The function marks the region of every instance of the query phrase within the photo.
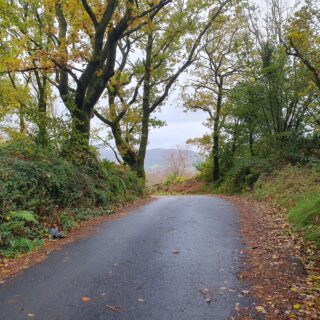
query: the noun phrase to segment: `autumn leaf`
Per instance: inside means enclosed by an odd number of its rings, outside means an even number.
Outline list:
[[[90,300],[90,298],[85,296],[84,296],[80,299],[84,302],[89,302]]]
[[[258,312],[262,313],[266,313],[266,311],[264,307],[262,306],[256,306],[255,308]]]

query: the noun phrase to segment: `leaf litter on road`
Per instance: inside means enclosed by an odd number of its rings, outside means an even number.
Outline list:
[[[253,305],[245,314],[239,309],[238,319],[256,319],[259,313],[266,320],[304,319],[313,320],[320,320],[320,250],[310,243],[306,242],[301,234],[292,232],[287,220],[287,213],[285,209],[279,206],[273,206],[268,203],[255,201],[251,199],[240,197],[224,197],[223,198],[232,202],[240,213],[240,224],[244,248],[243,253],[246,269],[238,275],[241,280],[250,284],[250,293],[259,305]]]
[[[106,307],[114,312],[119,313],[123,312],[122,311],[122,307],[118,306],[106,305]]]
[[[199,291],[207,303],[210,303],[212,301],[213,295],[212,290],[211,290],[208,288],[201,288],[197,291]]]

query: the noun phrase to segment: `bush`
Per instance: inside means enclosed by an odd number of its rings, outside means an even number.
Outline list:
[[[109,213],[112,204],[131,201],[143,194],[143,184],[134,173],[129,170],[106,161],[100,161],[91,154],[84,160],[68,160],[62,157],[56,150],[40,147],[30,142],[23,141],[19,142],[0,144],[0,247],[1,253],[8,252],[12,255],[22,252],[32,250],[37,239],[42,239],[48,235],[40,225],[59,225],[65,232],[74,227],[77,221],[84,220],[91,217],[90,213],[104,212]],[[82,212],[82,216],[77,216],[78,212]]]
[[[168,176],[164,182],[164,186],[168,187],[172,185],[179,185],[183,183],[187,180],[186,178],[182,176],[178,176],[174,174],[172,174]]]
[[[62,227],[65,232],[67,232],[76,226],[76,224],[72,216],[68,214],[64,213],[60,215],[61,223]]]
[[[52,150],[45,150],[30,143],[28,144],[7,144],[0,146],[0,214],[16,210],[30,210],[41,216],[50,216],[60,208],[71,207],[86,207],[107,206],[116,201],[127,201],[142,194],[143,188],[137,177],[131,172],[106,162],[100,162],[94,158],[84,163],[72,163],[65,160]]]
[[[213,161],[212,154],[210,154],[205,160],[205,161],[199,163],[195,166],[198,172],[198,178],[207,182],[211,182],[212,181],[213,171]]]
[[[43,234],[43,230],[36,219],[33,213],[29,211],[15,211],[11,212],[3,217],[0,227],[0,254],[5,256],[10,257],[23,252],[30,251],[41,243],[41,238]]]
[[[222,184],[220,188],[220,192],[230,194],[239,193],[252,190],[259,177],[263,174],[272,171],[272,165],[267,161],[253,158],[253,159],[242,160],[237,162],[234,166],[226,175]]]

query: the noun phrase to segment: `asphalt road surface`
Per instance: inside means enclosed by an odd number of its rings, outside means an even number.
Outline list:
[[[245,300],[239,294],[242,289],[237,276],[241,266],[241,241],[237,228],[237,213],[231,205],[220,199],[207,196],[179,196],[175,197],[162,197],[136,210],[125,218],[104,224],[99,232],[91,237],[66,246],[61,250],[50,254],[47,260],[34,266],[0,286],[0,320],[34,319],[45,320],[92,320],[96,319],[111,320],[205,320],[210,319],[219,320],[228,319],[233,315],[236,304]]]

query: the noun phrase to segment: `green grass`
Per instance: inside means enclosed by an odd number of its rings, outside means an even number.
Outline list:
[[[277,204],[279,204],[288,208],[295,206],[296,202],[301,198],[302,194],[315,194],[320,193],[320,169],[310,166],[292,166],[290,165],[282,169],[274,171],[270,174],[264,175],[258,180],[254,187],[254,196],[258,199],[267,199]]]
[[[306,238],[309,240],[315,241],[320,247],[320,194],[305,194],[307,193],[301,195],[301,199],[297,202],[296,206],[290,209],[288,216],[289,220],[297,230],[304,230]]]
[[[306,239],[313,241],[320,246],[320,171],[319,167],[311,166],[287,166],[286,168],[273,172],[269,175],[265,175],[260,178],[255,185],[254,190],[254,197],[261,200],[266,200],[274,204],[280,205],[287,208],[289,221],[295,230],[301,230],[304,232]]]

